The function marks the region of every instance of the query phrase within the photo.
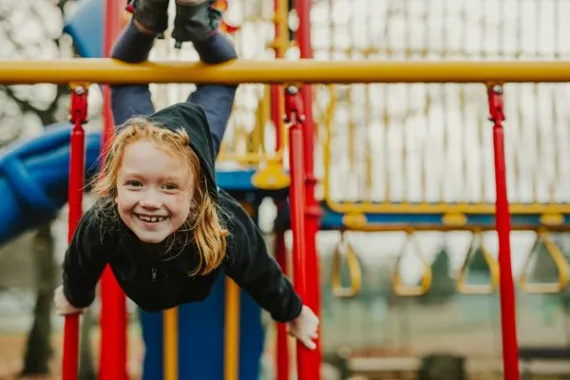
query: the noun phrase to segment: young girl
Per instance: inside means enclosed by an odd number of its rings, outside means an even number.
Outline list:
[[[96,284],[108,263],[126,295],[146,311],[161,311],[184,303],[202,300],[208,296],[218,276],[222,271],[248,292],[277,322],[288,322],[290,333],[310,349],[314,349],[319,319],[301,300],[274,260],[268,255],[263,237],[252,220],[236,200],[215,185],[215,160],[230,114],[236,90],[236,86],[202,85],[185,101],[154,113],[148,85],[140,86],[113,86],[112,103],[115,122],[119,126],[114,140],[93,187],[93,193],[99,197],[96,204],[83,215],[63,261],[63,285],[56,290],[55,302],[59,315],[80,313],[94,301]],[[156,34],[133,20],[123,32],[113,51],[112,57],[129,62],[139,62],[147,59]],[[192,41],[203,62],[218,63],[237,58],[233,46],[226,37],[216,31]]]

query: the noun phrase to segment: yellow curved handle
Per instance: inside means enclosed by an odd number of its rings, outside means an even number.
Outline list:
[[[402,247],[397,259],[392,276],[393,289],[396,295],[406,297],[418,296],[425,295],[430,289],[432,281],[432,272],[430,263],[425,258],[421,251],[418,243],[414,238],[414,234],[412,231],[408,231],[406,240]],[[402,283],[401,277],[399,269],[400,263],[408,245],[411,242],[414,246],[414,250],[415,254],[421,261],[423,268],[423,274],[421,279],[419,285],[407,285]]]
[[[500,272],[498,264],[485,247],[483,243],[483,235],[481,230],[477,230],[473,232],[473,237],[464,261],[457,277],[456,286],[459,293],[466,294],[492,294],[499,286],[499,276]],[[478,247],[490,271],[490,284],[471,284],[467,283],[466,278],[469,271],[469,267],[470,261]]]
[[[270,160],[265,167],[258,167],[257,171],[252,177],[251,182],[256,188],[264,190],[279,190],[287,188],[290,184],[290,177],[282,165],[278,161]]]
[[[362,272],[358,256],[352,247],[344,238],[344,234],[342,234],[340,243],[336,248],[333,254],[332,263],[332,276],[331,280],[332,284],[332,291],[335,296],[341,298],[351,298],[358,295],[362,286]],[[341,246],[344,246],[345,250],[345,256],[347,267],[349,272],[350,284],[349,286],[343,286],[341,276]]]
[[[519,279],[519,287],[523,292],[535,294],[547,294],[558,293],[564,290],[568,283],[568,264],[566,259],[560,250],[551,239],[546,229],[542,228],[537,231],[537,238],[527,258],[523,267],[523,271]],[[527,272],[533,257],[535,256],[541,243],[545,246],[546,250],[555,263],[558,271],[558,281],[547,283],[533,283],[528,281]]]

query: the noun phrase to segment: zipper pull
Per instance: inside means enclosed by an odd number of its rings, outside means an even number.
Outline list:
[[[157,273],[157,269],[156,268],[152,268],[152,281],[155,282],[156,282]]]

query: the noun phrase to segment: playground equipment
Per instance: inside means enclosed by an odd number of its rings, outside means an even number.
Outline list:
[[[412,230],[407,230],[407,239],[406,239],[403,246],[400,251],[394,268],[392,280],[394,286],[393,289],[395,293],[400,296],[420,296],[426,294],[429,290],[431,285],[432,279],[431,267],[425,258],[421,251],[421,248],[414,236]],[[419,284],[415,286],[406,285],[402,283],[400,272],[400,264],[407,247],[410,242],[413,246],[413,251],[420,261],[422,265],[422,276]]]
[[[501,88],[496,85],[489,87],[489,102],[494,128],[496,178],[497,184],[497,223],[500,240],[501,296],[501,305],[503,322],[504,366],[506,378],[518,379],[518,363],[514,315],[512,311],[514,307],[513,287],[510,260],[509,234],[510,230],[510,216],[507,202],[502,144],[503,144],[502,127],[502,95]],[[303,142],[300,125],[305,120],[297,93],[293,87],[288,87],[285,99],[290,130],[290,165],[292,178],[290,193],[292,208],[292,225],[294,233],[294,261],[295,285],[302,296],[309,300],[308,294],[312,273],[307,265],[302,265],[308,260],[302,238],[306,232],[305,221],[302,217],[306,202],[303,198],[306,192],[302,191],[304,184],[295,173],[302,173],[304,161],[300,148]],[[76,370],[76,365],[73,358],[76,353],[77,326],[73,317],[66,322],[66,360],[64,366],[66,377],[73,378],[75,374],[69,369]],[[311,357],[312,353],[297,346],[297,359],[299,378],[318,378],[318,361]],[[81,147],[82,134],[81,129],[84,120],[80,117],[73,117],[74,125],[73,141]],[[85,92],[79,87],[74,88],[72,104],[72,115],[74,115],[78,105],[87,104],[79,97],[85,97]],[[73,175],[83,174],[77,169],[71,172],[70,184],[76,184],[80,182]],[[0,66],[10,72],[8,63],[2,62]],[[70,195],[81,196],[81,192],[73,189]],[[51,81],[51,76],[45,74],[44,81]],[[80,159],[74,160],[72,152],[72,162],[82,163]],[[84,112],[77,112],[79,116],[84,115]],[[519,63],[512,63],[514,68]],[[70,205],[76,204],[70,201]]]
[[[485,247],[483,241],[482,231],[477,229],[473,232],[473,236],[466,255],[457,278],[457,287],[458,291],[464,294],[489,294],[495,291],[499,286],[499,273],[500,271],[497,263]],[[469,284],[466,279],[469,271],[469,266],[470,262],[477,250],[478,248],[489,269],[490,275],[490,284]]]
[[[570,82],[569,63],[565,61],[488,61],[482,62],[426,61],[400,62],[361,60],[352,56],[353,61],[311,61],[311,48],[306,34],[299,43],[302,59],[294,61],[237,61],[214,67],[185,62],[157,62],[134,65],[127,65],[105,59],[95,60],[0,62],[0,82],[7,83],[168,83],[172,82],[219,83],[271,83],[269,94],[274,100],[262,119],[270,115],[278,131],[275,155],[258,154],[263,145],[261,137],[247,155],[236,155],[235,149],[227,149],[221,154],[246,164],[237,174],[219,172],[220,187],[231,186],[239,192],[270,190],[292,191],[291,205],[295,263],[299,265],[305,253],[309,258],[302,270],[294,270],[295,285],[302,291],[315,291],[307,299],[318,310],[318,289],[307,281],[315,271],[314,247],[304,246],[302,242],[313,244],[318,222],[322,229],[347,229],[365,231],[404,230],[408,236],[407,244],[414,244],[416,230],[472,230],[475,245],[482,231],[493,230],[497,224],[500,241],[499,266],[484,253],[492,274],[490,285],[474,286],[466,282],[469,254],[459,274],[457,286],[461,292],[479,294],[500,289],[505,379],[519,379],[509,239],[512,218],[512,228],[539,230],[538,239],[546,244],[559,269],[558,284],[530,284],[526,275],[519,280],[520,289],[530,292],[549,292],[561,290],[567,283],[566,264],[549,240],[545,230],[568,230],[569,206],[558,200],[517,201],[507,207],[502,127],[504,117],[503,84],[510,82]],[[374,142],[373,129],[384,130],[386,135],[398,128],[406,128],[388,108],[400,109],[398,104],[389,103],[390,93],[384,86],[378,93],[376,83],[477,83],[471,95],[484,99],[493,123],[494,161],[483,167],[489,172],[495,171],[494,180],[482,179],[495,193],[489,197],[488,191],[475,201],[469,198],[445,199],[446,189],[438,189],[438,200],[428,196],[429,173],[422,172],[419,187],[424,194],[420,197],[395,197],[394,190],[374,194],[372,183],[380,180],[385,187],[399,178],[409,178],[404,164],[398,178],[377,164],[394,160],[395,154],[389,154],[388,138],[381,140],[376,149],[383,151],[385,160],[374,160],[374,145],[365,143],[359,152],[358,143],[363,135]],[[164,338],[165,357],[160,356],[160,370],[167,379],[183,376],[183,360],[177,360],[178,351],[189,353],[193,345],[172,334],[174,324],[181,330],[188,327],[176,322],[197,314],[181,308],[177,312],[168,311],[163,315],[143,316],[143,325],[166,325],[160,333],[150,328],[144,331],[149,346],[161,346]],[[119,344],[112,357],[107,349],[100,366],[101,373],[119,379],[124,371],[124,301],[119,294],[110,295],[115,289],[107,276],[104,281],[104,307],[103,342],[108,348],[110,336]],[[228,323],[226,338],[216,336],[217,343],[225,341],[223,372],[226,379],[236,378],[237,367],[241,371],[245,362],[236,360],[236,355],[250,352],[254,358],[257,347],[238,346],[237,324]],[[319,135],[323,134],[323,199],[319,206],[314,199],[315,176],[313,172],[312,109],[324,108]],[[356,124],[354,108],[347,123],[334,123],[336,113],[358,98],[358,89],[343,94],[342,86],[336,83],[372,83],[363,94],[369,111],[364,112],[366,132]],[[419,287],[402,284],[398,264],[394,270],[394,291],[403,296],[420,296],[429,291],[431,271],[422,251],[413,251],[425,268]],[[335,185],[335,171],[339,173],[338,150],[334,135],[345,126],[349,131],[347,141],[349,164],[341,174],[343,185],[359,184],[358,188]],[[236,317],[237,296],[230,284],[217,284],[216,292],[228,289],[227,305],[215,292],[211,315],[221,316],[223,306],[231,308],[229,315]],[[73,334],[76,329],[69,318],[66,329],[65,379],[74,378],[76,367]],[[287,378],[289,362],[283,326],[278,326],[278,375],[280,380]],[[318,353],[310,359],[302,351],[297,361],[300,378],[318,378]],[[353,253],[350,260],[352,264],[352,286],[350,292],[334,279],[336,295],[353,298],[358,292],[359,275]],[[301,24],[299,38],[308,29],[307,2],[297,1]],[[74,152],[81,152],[81,117],[74,118]],[[328,86],[302,86],[300,95],[292,88],[284,94],[282,83],[321,83]],[[74,175],[70,203],[77,205],[78,186],[81,175]],[[289,145],[285,140],[285,129],[279,129],[284,112],[290,124]],[[281,235],[277,257],[280,263],[285,264]],[[381,104],[382,113],[373,115],[372,99]],[[83,101],[74,86],[75,111]],[[88,152],[86,162],[89,167],[91,143],[89,134],[85,139]],[[317,101],[324,93],[330,98],[324,107]],[[291,162],[285,171],[284,153],[289,153]],[[282,22],[276,27],[284,37],[287,33]],[[411,145],[403,144],[401,153],[404,158]],[[287,44],[276,44],[282,57]],[[305,168],[304,181],[295,174],[302,173],[301,167]],[[261,337],[247,341],[259,344]],[[281,212],[287,212],[286,205],[280,204]],[[208,352],[223,352],[219,343],[217,349]],[[248,326],[256,331],[257,321]],[[410,185],[400,192],[408,194]],[[220,316],[219,324],[229,320]],[[72,173],[81,173],[76,166]],[[315,107],[311,104],[315,92]],[[371,121],[382,120],[379,125]]]
[[[362,272],[360,263],[357,255],[353,247],[345,238],[345,234],[342,233],[340,242],[333,253],[332,270],[331,282],[333,294],[337,297],[342,298],[353,298],[359,294],[362,284]],[[341,278],[341,267],[342,255],[345,255],[346,264],[349,274],[350,286],[343,286]],[[345,253],[340,253],[342,249]]]
[[[567,260],[556,245],[553,242],[545,228],[539,228],[535,242],[526,258],[523,271],[518,281],[520,288],[527,293],[542,294],[549,294],[562,292],[566,287],[568,283],[568,269]],[[556,282],[550,283],[538,282],[528,282],[528,269],[533,258],[536,256],[537,250],[540,244],[544,244],[546,251],[554,262],[556,266],[558,274],[558,278]]]
[[[70,120],[73,125],[70,138],[69,183],[68,199],[69,203],[68,234],[68,242],[70,243],[82,215],[83,205],[82,207],[83,198],[85,171],[84,153],[85,147],[85,135],[83,127],[87,120],[87,87],[83,85],[71,85],[72,97],[70,111]],[[64,336],[67,337],[64,341],[63,352],[63,367],[70,372],[77,373],[78,369],[78,364],[77,360],[79,341],[79,315],[74,315],[66,318],[64,329]]]
[[[67,193],[69,173],[70,151],[70,123],[62,123],[57,125],[49,126],[45,134],[33,140],[13,145],[3,151],[0,160],[1,171],[0,180],[0,194],[3,200],[0,207],[4,217],[0,222],[0,242],[6,242],[19,235],[30,227],[52,220],[67,201]],[[99,134],[88,134],[85,139],[85,160],[87,171],[87,176],[92,175],[99,156],[101,140]]]
[[[55,61],[18,61],[19,67],[13,67],[10,61],[2,61],[0,81],[7,84],[30,84],[45,83],[64,84],[70,81],[109,84],[168,83],[194,83],[198,84],[211,83],[222,84],[259,83],[271,84],[292,83],[324,84],[337,83],[480,83],[490,81],[513,82],[565,82],[570,80],[570,75],[564,62],[542,62],[522,61],[515,67],[512,62],[499,61],[473,62],[456,61],[436,62],[380,62],[314,61],[307,58],[294,61],[241,60],[220,64],[219,68],[197,62],[168,61],[160,60],[132,65],[114,60],[74,58]],[[439,206],[429,206],[439,210]]]

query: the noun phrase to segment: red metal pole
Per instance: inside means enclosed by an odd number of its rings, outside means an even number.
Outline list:
[[[511,263],[510,234],[511,228],[510,213],[507,192],[503,121],[505,121],[503,103],[503,87],[499,85],[494,85],[488,88],[488,97],[490,113],[490,119],[493,123],[494,158],[496,190],[496,226],[499,244],[500,290],[500,297],[502,332],[504,378],[508,380],[519,380],[519,364],[516,319],[516,305],[512,272]]]
[[[127,379],[127,324],[126,299],[108,265],[104,270],[101,280],[101,314],[100,318],[101,332],[99,374],[99,378],[103,380],[110,379]],[[103,56],[109,57],[115,40],[118,38],[123,24],[121,16],[124,6],[123,0],[105,0],[105,18]],[[103,89],[103,135],[102,139],[103,155],[107,152],[112,139],[114,126],[110,103],[110,87],[105,85]]]
[[[304,190],[305,182],[303,177],[304,171],[304,154],[302,124],[304,120],[303,106],[297,88],[292,85],[286,89],[285,102],[286,121],[289,125],[289,154],[291,179],[290,192],[291,214],[291,226],[293,234],[293,282],[296,289],[305,303],[310,299],[311,273],[308,269],[308,258],[306,254],[306,235]],[[297,355],[297,368],[298,380],[310,380],[319,379],[320,372],[315,352],[306,348],[301,342],[297,341],[296,349]]]
[[[276,380],[289,380],[289,353],[288,336],[286,324],[282,323],[278,323],[277,326],[276,359]],[[280,266],[284,273],[288,272],[286,249],[284,234],[284,231],[280,230],[275,232],[276,234],[275,247],[275,257],[277,262]],[[278,207],[281,213],[283,209],[282,203]]]
[[[315,189],[317,181],[314,171],[314,161],[315,127],[312,110],[313,106],[312,86],[304,84],[301,88],[305,118],[303,124],[305,195],[306,206],[305,211],[306,239],[306,253],[307,259],[306,263],[308,275],[311,281],[308,287],[308,294],[307,303],[320,318],[321,312],[321,302],[319,258],[316,246],[316,238],[319,228],[319,224],[322,210],[315,197]],[[313,58],[311,39],[311,25],[310,16],[312,0],[296,0],[296,7],[299,23],[297,34],[297,39],[300,51],[300,58]],[[321,351],[320,337],[323,334],[319,333],[319,337],[316,341],[317,347],[313,354],[314,358],[313,362],[318,368],[318,376],[314,380],[320,379]]]
[[[70,138],[70,152],[68,196],[69,207],[68,230],[68,242],[70,243],[72,239],[76,228],[82,216],[82,206],[84,183],[85,161],[85,135],[83,127],[87,120],[87,88],[83,86],[79,85],[72,88],[70,115],[70,120],[73,125]],[[62,363],[62,380],[72,380],[77,379],[78,373],[79,329],[79,314],[66,316],[64,328],[63,356]]]

